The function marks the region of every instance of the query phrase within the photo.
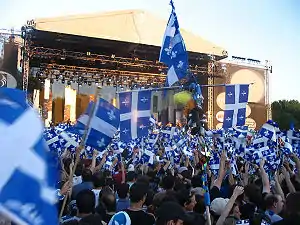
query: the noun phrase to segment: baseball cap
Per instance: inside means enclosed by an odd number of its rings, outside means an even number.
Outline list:
[[[167,221],[175,220],[179,219],[185,222],[189,219],[188,218],[185,212],[181,206],[178,203],[174,202],[165,202],[160,206],[156,212],[156,216],[158,221],[169,222]]]
[[[211,203],[210,209],[217,215],[220,216],[225,209],[227,204],[229,200],[227,197],[227,199],[221,198],[218,198],[214,199]]]

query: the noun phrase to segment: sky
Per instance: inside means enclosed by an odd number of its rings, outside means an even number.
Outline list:
[[[269,60],[273,67],[273,72],[270,76],[270,91],[271,101],[286,99],[295,99],[300,101],[300,0],[213,0],[209,1],[205,0],[174,0],[176,11],[179,21],[181,27],[198,35],[226,49],[230,55],[239,56],[248,58],[257,59],[262,61]],[[35,18],[60,16],[84,13],[91,13],[116,10],[129,9],[143,9],[151,12],[167,20],[169,16],[170,12],[169,0],[62,0],[53,0],[49,1],[43,0],[0,0],[0,28],[9,29],[15,27],[18,31],[25,22]]]

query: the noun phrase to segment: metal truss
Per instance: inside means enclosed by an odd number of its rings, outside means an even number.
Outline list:
[[[265,70],[265,83],[266,87],[265,94],[265,100],[267,111],[267,120],[271,120],[272,118],[272,110],[270,102],[270,88],[269,79],[269,75],[272,69],[272,66],[271,66],[269,61],[267,60],[266,59]]]
[[[55,64],[42,64],[40,70],[38,73],[39,78],[43,78],[44,79],[48,78],[53,79],[58,78],[66,80],[81,80],[89,82],[109,82],[112,84],[132,83],[147,84],[157,85],[165,83],[166,75],[162,74],[156,74],[137,72],[126,71],[118,70],[104,69],[85,67],[71,66]]]
[[[214,112],[214,91],[213,87],[208,87],[208,116],[207,114],[208,120],[208,127],[209,129],[213,129],[213,125],[214,117],[213,118]],[[213,74],[214,76],[214,71],[215,63],[212,61],[208,63],[208,85],[213,85],[214,83],[214,79]]]
[[[81,52],[67,51],[63,49],[55,49],[40,47],[32,47],[30,51],[30,56],[32,57],[53,59],[54,57],[58,57],[62,59],[67,58],[72,58],[77,60],[90,61],[94,62],[98,61],[103,64],[110,63],[108,64],[113,64],[126,66],[137,67],[152,69],[156,69],[159,71],[166,71],[167,67],[163,64],[158,61],[143,60],[136,58],[130,58],[118,57],[114,55],[109,56],[105,55],[94,54],[90,52],[84,52],[86,53]],[[196,65],[190,65],[190,72],[196,73],[207,74],[207,65],[200,66]]]

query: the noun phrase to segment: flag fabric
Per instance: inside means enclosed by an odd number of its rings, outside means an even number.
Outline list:
[[[125,92],[119,94],[120,114],[120,140],[123,141],[128,142],[137,138],[145,137],[149,134],[151,111],[151,91],[147,90],[138,90],[140,91]]]
[[[226,85],[225,107],[224,116],[223,128],[229,128],[237,126],[243,126],[245,125],[246,115],[246,106],[248,102],[249,86],[250,85],[243,85],[237,84],[235,85]]]
[[[94,112],[91,119],[90,126],[88,127],[86,143],[85,144],[96,149],[96,150],[103,151],[110,144],[112,139],[116,133],[120,123],[120,117],[119,110],[107,101],[103,99],[99,99],[96,103]],[[86,111],[77,121],[75,127],[78,129],[80,134],[83,135],[84,131],[89,119],[89,116],[93,107],[94,102],[91,102],[88,107]]]
[[[19,224],[50,225],[58,224],[57,212],[55,204],[56,202],[56,190],[54,189],[56,178],[52,170],[48,148],[44,141],[43,135],[44,127],[36,111],[28,105],[24,91],[6,88],[0,88],[0,139],[2,151],[0,151],[2,161],[0,172],[0,212],[9,217],[15,222]]]
[[[186,49],[185,44],[180,32],[178,20],[175,11],[174,5],[171,0],[172,10],[165,32],[161,49],[159,61],[166,64],[168,66],[167,79],[166,85],[171,86],[178,81],[182,79],[187,76],[188,62],[188,55]]]

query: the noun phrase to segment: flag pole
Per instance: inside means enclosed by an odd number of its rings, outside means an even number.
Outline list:
[[[100,93],[101,87],[97,87],[95,93],[95,101],[90,112],[87,123],[85,127],[84,133],[79,146],[77,147],[76,151],[75,162],[70,174],[69,178],[69,182],[71,186],[72,185],[73,179],[74,174],[77,166],[80,160],[80,155],[81,151],[85,146],[86,141],[88,134],[88,132],[92,118],[96,108],[96,104],[100,95]],[[64,209],[66,205],[67,200],[67,196],[65,196],[62,206],[59,216],[59,221],[61,220],[63,213]],[[72,189],[71,187],[69,194],[70,197],[72,193]]]
[[[116,94],[132,92],[145,91],[157,91],[170,90],[179,89],[183,89],[184,87],[182,84],[181,86],[165,87],[156,88],[138,89],[126,91],[120,91],[118,92],[117,90]],[[231,85],[229,84],[214,84],[212,85],[200,85],[200,87],[223,87],[227,85]],[[242,85],[252,85],[255,83],[251,83],[249,84],[239,84]]]

